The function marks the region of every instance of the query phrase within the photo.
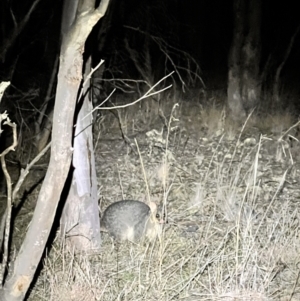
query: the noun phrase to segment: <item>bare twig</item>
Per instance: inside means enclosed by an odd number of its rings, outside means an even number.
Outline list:
[[[30,168],[46,153],[50,146],[50,143],[32,160],[30,164],[27,165],[26,169],[21,171],[21,174],[17,183],[13,191],[12,190],[12,184],[11,179],[6,167],[5,155],[11,151],[14,151],[17,144],[17,135],[16,124],[11,122],[7,116],[7,120],[3,123],[13,128],[13,144],[6,149],[0,154],[1,160],[1,164],[6,181],[7,185],[7,207],[1,219],[0,226],[0,249],[3,243],[3,237],[4,239],[4,246],[3,259],[1,267],[0,278],[0,282],[2,285],[8,256],[8,244],[10,233],[10,228],[12,207],[16,199],[16,195],[29,172]]]
[[[100,107],[106,102],[107,102],[112,95],[115,91],[117,89],[114,89],[106,99],[100,104],[93,109],[90,113],[86,115],[83,119],[85,118],[97,110],[110,110],[123,108],[131,106],[137,103],[142,100],[152,96],[160,93],[172,87],[172,85],[170,85],[158,91],[156,91],[152,93],[150,93],[156,86],[174,73],[174,71],[172,72],[161,79],[144,94],[143,96],[131,103],[123,105],[110,107]]]
[[[299,269],[297,275],[292,291],[290,295],[290,299],[289,297],[288,301],[291,301],[295,293],[295,292],[298,282],[300,274],[300,273]]]
[[[100,108],[103,104],[107,102],[116,90],[117,89],[113,89],[113,91],[107,96],[105,100],[96,107],[89,113],[85,115],[82,119],[82,120],[89,116],[89,115],[93,113]]]
[[[161,51],[165,56],[167,61],[171,64],[175,71],[182,85],[183,92],[185,90],[186,84],[180,71],[181,70],[185,71],[188,75],[188,80],[194,85],[197,79],[200,81],[205,89],[205,84],[200,75],[200,67],[196,61],[191,55],[184,51],[172,46],[163,39],[157,36],[151,35],[145,31],[141,30],[140,28],[136,28],[129,26],[125,25],[124,27],[138,32],[143,35],[151,38],[154,43],[158,46]],[[176,65],[174,58],[180,56],[181,58],[185,57],[186,67],[183,67]],[[195,71],[190,68],[193,66]]]
[[[50,112],[47,117],[45,114],[48,107],[49,101],[53,96],[53,89],[55,82],[58,70],[59,56],[57,56],[54,63],[51,76],[46,95],[45,100],[39,111],[39,115],[35,123],[35,131],[36,137],[35,137],[37,153],[40,153],[45,147],[49,139],[50,133],[51,135],[53,116],[53,108]],[[43,128],[41,128],[42,126],[43,124]]]
[[[300,28],[300,24],[296,29],[293,35],[287,48],[283,59],[281,63],[278,67],[276,71],[276,73],[273,88],[273,95],[274,97],[276,102],[279,102],[279,95],[280,79],[280,75],[283,68],[290,54],[295,41],[297,35],[298,35]]]
[[[172,72],[161,79],[146,92],[143,96],[131,103],[119,106],[107,107],[98,107],[100,106],[95,107],[93,111],[92,112],[96,109],[103,110],[109,110],[123,108],[131,106],[137,103],[142,100],[152,96],[160,93],[172,87],[172,85],[170,85],[158,91],[157,91],[150,93],[154,88],[167,78],[171,76],[174,72],[174,71]]]
[[[150,191],[147,179],[146,171],[145,170],[142,157],[140,151],[136,138],[135,140],[134,138],[135,142],[139,156],[141,165],[144,178],[145,185],[146,187],[148,202],[147,201],[148,205],[149,205],[151,201],[150,195]]]
[[[295,124],[293,125],[280,136],[277,141],[279,141],[280,142],[287,133],[292,129],[296,127],[300,124],[300,120]]]
[[[16,195],[20,188],[33,165],[39,161],[40,159],[48,150],[50,148],[51,142],[49,142],[45,148],[28,164],[24,170],[21,170],[21,173],[17,183],[16,184],[13,191],[12,196],[12,202],[14,205],[14,203],[16,199]]]
[[[44,104],[43,104],[38,118],[36,122],[37,129],[36,130],[36,134],[39,134],[40,130],[40,128],[44,119],[45,113],[47,109],[49,102],[52,96],[52,93],[56,77],[57,73],[58,66],[59,60],[59,56],[57,56],[54,63],[50,80],[47,91]]]
[[[10,10],[11,16],[14,22],[14,28],[9,32],[8,36],[9,37],[5,39],[0,48],[0,59],[3,63],[5,60],[8,49],[10,49],[22,32],[30,19],[31,16],[36,7],[41,0],[35,0],[32,4],[28,11],[21,21],[18,24],[17,22],[11,7]]]
[[[83,88],[91,78],[91,77],[95,71],[99,68],[100,68],[100,67],[104,62],[105,61],[101,59],[97,66],[95,68],[91,68],[91,71],[87,76],[83,84]],[[83,89],[82,89],[80,97],[82,94]]]
[[[10,231],[11,214],[12,202],[12,185],[11,178],[6,168],[5,155],[9,153],[10,151],[14,151],[17,144],[17,125],[9,120],[8,115],[4,124],[10,126],[13,131],[13,143],[8,147],[0,154],[1,162],[2,169],[6,180],[7,186],[7,207],[4,216],[1,218],[6,219],[5,226],[1,227],[0,240],[0,245],[2,248],[3,236],[4,233],[4,246],[3,257],[0,275],[0,282],[2,286],[5,269],[7,263],[8,253],[8,246]],[[4,225],[4,220],[0,223]]]

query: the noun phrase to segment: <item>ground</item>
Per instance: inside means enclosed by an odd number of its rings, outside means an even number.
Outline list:
[[[101,212],[110,204],[121,199],[133,199],[147,202],[149,196],[154,202],[165,204],[167,220],[162,235],[152,242],[114,244],[107,235],[103,234],[103,246],[99,254],[91,256],[76,256],[55,244],[49,255],[30,295],[29,300],[202,300],[300,300],[299,267],[300,242],[299,235],[299,201],[300,197],[299,176],[299,143],[297,139],[297,127],[291,128],[296,121],[290,113],[260,115],[253,113],[240,123],[231,121],[224,107],[216,104],[205,108],[196,101],[179,101],[175,98],[162,101],[147,100],[126,109],[118,109],[117,115],[106,111],[99,116],[95,128],[95,152],[99,191],[99,207]]]

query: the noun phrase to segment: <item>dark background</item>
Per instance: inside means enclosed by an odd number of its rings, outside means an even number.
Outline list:
[[[215,0],[198,0],[190,1],[168,0],[163,1],[159,0],[146,1],[136,0],[112,0],[107,15],[99,22],[90,38],[86,51],[94,55],[94,65],[103,57],[106,61],[106,67],[111,71],[103,75],[109,77],[123,76],[123,78],[141,79],[141,75],[136,69],[124,46],[124,39],[128,40],[130,47],[140,53],[139,63],[143,62],[143,49],[147,36],[159,38],[169,47],[177,51],[172,58],[176,65],[181,65],[186,53],[190,55],[201,68],[201,76],[208,90],[219,89],[226,89],[228,56],[232,38],[233,28],[233,1]],[[26,93],[34,88],[41,102],[45,95],[55,59],[59,53],[60,31],[62,8],[62,1],[40,0],[26,25],[8,49],[5,58],[0,63],[0,80],[11,80],[12,85],[6,92],[11,96],[3,101],[1,111],[4,106],[10,108],[15,99],[12,95]],[[271,66],[265,81],[272,81],[277,68],[282,61],[286,50],[292,37],[300,23],[298,6],[296,1],[278,1],[265,0],[262,4],[261,49],[261,69],[262,71],[268,58],[271,54]],[[12,1],[2,0],[0,6],[1,13],[0,20],[1,26],[0,45],[4,46],[6,40],[11,39],[14,26],[11,10],[18,24],[23,21],[33,1]],[[298,34],[289,57],[282,71],[282,80],[285,93],[294,94],[294,99],[298,97],[299,90],[300,62],[299,54],[300,44],[300,38]],[[158,46],[153,42],[149,44],[151,55],[151,64],[155,73],[155,81],[172,69],[172,65],[165,66],[164,56]],[[193,88],[203,88],[202,83],[196,82]],[[105,18],[109,18],[109,22],[105,22]]]

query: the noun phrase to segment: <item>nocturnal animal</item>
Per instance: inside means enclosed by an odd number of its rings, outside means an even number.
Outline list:
[[[157,212],[157,205],[151,201],[149,205],[142,202],[133,200],[122,200],[109,205],[104,212],[100,223],[101,227],[101,231],[106,232],[117,241],[123,241],[128,240],[134,242],[138,241],[145,237],[152,241],[161,231],[162,222],[158,220],[159,216]]]

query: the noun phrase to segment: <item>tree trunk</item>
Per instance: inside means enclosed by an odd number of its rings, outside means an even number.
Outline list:
[[[241,53],[240,51],[242,47],[243,41],[243,34],[245,25],[244,20],[245,9],[244,7],[245,5],[243,0],[234,0],[234,13],[233,36],[232,43],[229,55],[228,63],[228,85],[227,89],[228,105],[232,118],[238,118],[241,116],[245,116],[245,112],[243,106],[241,90],[241,76],[242,72]]]
[[[63,212],[61,222],[61,235],[66,238],[66,242],[77,250],[84,251],[99,249],[101,245],[100,230],[100,223],[98,209],[97,186],[92,130],[92,103],[89,99],[87,88],[83,87],[83,102],[78,115],[75,130],[73,162],[74,171],[70,190]],[[85,77],[86,79],[91,69],[91,59],[90,57],[85,66]],[[86,87],[90,87],[89,83]]]
[[[233,39],[229,59],[228,86],[227,92],[228,96],[228,105],[234,119],[243,116],[259,102],[261,90],[261,82],[259,69],[260,61],[260,39],[261,17],[261,0],[255,0],[247,2],[243,0],[234,0],[234,28]]]
[[[73,120],[78,90],[82,79],[82,72],[83,60],[82,55],[86,39],[93,27],[104,14],[108,6],[109,0],[102,0],[98,8],[94,9],[95,2],[88,0],[82,1],[68,0],[66,6],[68,19],[64,26],[57,86],[53,122],[50,163],[41,189],[38,198],[32,221],[26,234],[25,238],[10,272],[10,277],[6,282],[0,293],[0,301],[18,301],[23,300],[30,285],[45,248],[53,222],[63,187],[69,171],[72,155]]]
[[[248,111],[255,107],[259,103],[260,99],[261,91],[261,83],[259,65],[260,65],[261,27],[261,0],[252,0],[248,2],[248,34],[245,40],[244,45],[242,49],[243,67],[242,84],[242,96],[244,108]]]

